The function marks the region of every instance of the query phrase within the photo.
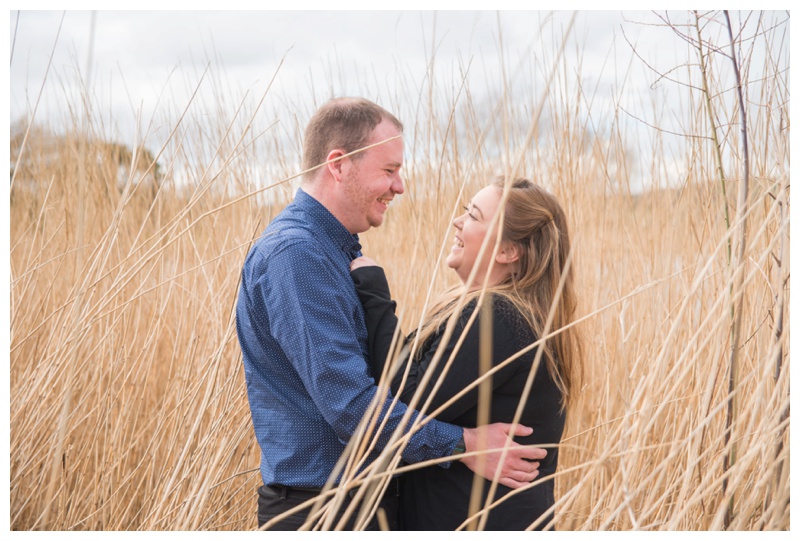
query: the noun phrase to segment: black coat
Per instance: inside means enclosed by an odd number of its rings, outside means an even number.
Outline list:
[[[406,530],[454,530],[466,520],[475,474],[460,462],[452,462],[450,469],[435,465],[406,473],[402,478],[401,523]],[[380,377],[394,332],[398,323],[383,270],[379,267],[363,267],[351,273],[364,308],[370,341],[370,365],[375,379]],[[550,376],[543,357],[539,362],[528,399],[524,405],[519,423],[534,428],[532,436],[515,439],[522,444],[559,444],[563,431],[566,416],[560,407],[562,395]],[[404,366],[398,370],[392,382],[392,391],[409,404],[439,347],[446,347],[418,404],[419,408],[428,398],[475,308],[476,301],[466,304],[459,317],[454,331],[446,346],[442,345],[443,327],[423,344],[410,362],[410,374],[401,389]],[[552,507],[554,500],[554,481],[550,479],[513,496],[490,511],[485,530],[523,530]],[[514,306],[502,297],[494,296],[492,304],[492,366],[501,363],[537,340],[530,328]],[[492,390],[489,422],[512,422],[536,354],[533,348],[493,375],[491,382]],[[432,412],[479,377],[480,313],[467,333],[451,368],[446,374],[427,411]],[[438,420],[469,428],[477,426],[478,404],[478,386],[436,416]],[[541,461],[538,480],[556,472],[559,449],[548,448],[547,457]],[[502,498],[512,490],[499,484],[492,501]],[[485,508],[490,481],[483,482],[483,499],[480,507]],[[546,525],[553,516],[549,515],[540,527]]]

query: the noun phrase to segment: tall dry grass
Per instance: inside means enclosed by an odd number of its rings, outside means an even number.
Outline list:
[[[523,81],[523,94],[505,93],[500,85],[488,110],[460,85],[401,88],[384,105],[398,112],[417,141],[407,146],[406,193],[388,213],[383,227],[361,235],[365,252],[385,266],[406,331],[416,327],[429,294],[442,291],[453,279],[440,262],[454,209],[496,173],[508,172],[518,160],[519,173],[547,186],[558,196],[570,218],[580,302],[580,327],[587,344],[585,383],[571,408],[556,479],[556,527],[563,530],[789,529],[789,128],[788,71],[779,55],[786,26],[765,21],[757,35],[735,37],[747,98],[750,180],[746,215],[735,197],[744,176],[738,104],[731,94],[729,59],[716,51],[731,44],[708,28],[724,19],[699,15],[697,29],[674,28],[703,39],[703,47],[687,46],[686,74],[693,84],[675,86],[685,131],[678,147],[669,146],[657,124],[632,148],[622,108],[594,106],[589,90],[575,83],[575,70],[553,50],[547,69],[553,76],[546,88]],[[269,161],[269,177],[276,182],[298,174],[298,127],[274,128],[272,107],[298,107],[300,127],[314,108],[265,95],[236,101],[214,73],[205,73],[195,83],[213,85],[218,99],[164,107],[172,134],[141,161],[109,152],[107,129],[100,118],[87,114],[62,126],[36,125],[26,138],[12,138],[12,156],[22,154],[11,184],[10,385],[10,517],[12,529],[101,530],[254,529],[259,452],[252,430],[233,318],[239,275],[247,248],[290,197],[292,181],[266,187],[262,165]],[[647,190],[630,189],[641,155],[650,158]],[[747,78],[755,51],[766,52],[764,75],[753,82]],[[742,339],[732,356],[732,321],[740,313]],[[740,225],[747,226],[743,259],[734,259]],[[732,394],[727,388],[733,357],[739,364]],[[149,126],[142,126],[143,139],[129,142],[129,149],[148,144]],[[508,78],[540,69],[531,63]]]

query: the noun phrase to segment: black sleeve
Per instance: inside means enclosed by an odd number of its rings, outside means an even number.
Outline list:
[[[372,374],[376,381],[381,377],[392,342],[394,335],[399,323],[395,314],[396,302],[391,299],[388,283],[383,268],[375,266],[366,266],[351,271],[351,276],[364,309],[366,326],[368,331],[369,357],[369,363]]]
[[[479,314],[468,330],[462,344],[433,399],[427,413],[431,413],[475,381],[480,376],[479,353],[481,314]],[[437,381],[442,378],[442,373],[462,334],[475,308],[475,300],[462,310],[451,338],[446,345],[442,344],[443,331],[427,343],[422,351],[416,368],[415,381],[411,383],[421,382],[426,372],[432,369],[433,374],[420,399],[420,407],[426,401]],[[495,303],[506,303],[500,310],[497,305],[492,307],[492,366],[498,365],[520,351],[526,344],[520,345],[517,332],[522,324],[521,316],[512,307],[509,311],[507,301],[498,300],[495,296]],[[438,421],[452,422],[465,412],[477,406],[478,402],[478,386],[476,386],[437,416]],[[503,368],[492,376],[492,389],[497,388],[519,373],[523,358]],[[444,347],[444,352],[435,367],[431,368],[431,363],[439,347]],[[408,392],[414,393],[412,389],[404,390],[402,397],[407,404]],[[527,353],[525,357],[530,357],[532,353]],[[488,297],[484,302],[490,302]]]

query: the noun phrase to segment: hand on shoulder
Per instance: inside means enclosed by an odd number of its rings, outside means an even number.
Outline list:
[[[355,259],[351,262],[350,269],[352,271],[362,267],[373,266],[378,266],[378,264],[372,259],[366,256],[362,256]]]

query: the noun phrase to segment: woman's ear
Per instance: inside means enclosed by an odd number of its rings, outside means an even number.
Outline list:
[[[519,257],[519,250],[516,244],[508,242],[504,242],[501,246],[498,252],[496,257],[496,261],[501,264],[509,264],[518,261]]]

